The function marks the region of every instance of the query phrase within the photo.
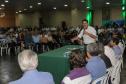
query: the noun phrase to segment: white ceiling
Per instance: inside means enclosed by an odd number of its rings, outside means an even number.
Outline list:
[[[78,8],[86,8],[89,4],[91,7],[91,9],[93,9],[107,7],[112,7],[121,6],[121,0],[85,0],[84,4],[83,2],[82,4],[81,0],[9,0],[9,3],[5,3],[4,0],[0,0],[0,4],[4,4],[3,3],[5,4],[5,8],[3,9],[7,10],[12,9],[16,11],[27,9],[32,11],[39,10],[39,11],[44,10],[53,10],[53,7],[57,7],[57,10],[65,9]],[[104,4],[108,1],[112,4],[108,5]],[[39,2],[43,3],[39,6],[36,4]],[[68,7],[64,7],[64,4],[68,4]],[[31,4],[33,7],[31,10],[29,7]]]

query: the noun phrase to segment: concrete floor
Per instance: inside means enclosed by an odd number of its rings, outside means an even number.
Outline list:
[[[17,61],[17,57],[13,56],[0,56],[0,84],[7,84],[9,80],[10,81],[15,80],[20,78],[22,74],[22,72],[19,67]],[[126,84],[126,59],[125,61],[126,57],[126,51],[125,49],[124,58],[124,67],[121,73],[121,83],[119,84]]]
[[[8,57],[0,57],[0,84],[8,84],[8,80],[9,81],[15,80],[21,77],[22,73],[22,71],[20,69],[16,60],[17,60],[16,57],[12,57],[6,56]]]

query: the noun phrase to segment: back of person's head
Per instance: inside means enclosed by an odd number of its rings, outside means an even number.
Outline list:
[[[108,45],[112,39],[112,37],[111,33],[107,33],[104,38],[103,43],[104,45]]]
[[[38,58],[36,53],[31,50],[23,50],[20,54],[19,52],[18,58],[18,62],[22,71],[26,71],[36,69],[38,64]]]
[[[69,56],[69,60],[71,69],[76,68],[80,68],[85,66],[85,62],[84,58],[83,53],[80,49],[74,49],[76,50],[72,50]]]
[[[100,52],[99,49],[98,44],[96,43],[92,43],[88,45],[87,46],[87,52],[92,56],[98,56]]]
[[[119,44],[119,40],[120,39],[116,38],[111,39],[113,40],[113,44],[114,42],[117,46]]]

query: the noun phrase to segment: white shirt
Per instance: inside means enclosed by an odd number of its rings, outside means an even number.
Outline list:
[[[108,46],[104,46],[104,53],[110,60],[112,64],[112,66],[116,65],[117,60],[114,52],[113,49]]]
[[[92,79],[90,74],[88,75],[77,78],[73,80],[72,80],[68,77],[66,75],[66,78],[65,76],[63,80],[64,84],[90,84],[90,83]]]
[[[88,35],[84,34],[84,30],[83,28],[78,36],[79,38],[83,37],[83,40],[84,44],[88,44],[96,42],[96,39],[93,38]],[[92,34],[96,36],[96,31],[93,27],[89,26],[88,27],[85,31]]]

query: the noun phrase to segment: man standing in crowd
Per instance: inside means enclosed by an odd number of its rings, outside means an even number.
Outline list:
[[[96,32],[95,28],[92,27],[88,25],[88,22],[85,18],[83,21],[82,19],[82,24],[83,28],[80,32],[79,35],[71,39],[72,43],[73,42],[76,40],[78,40],[80,44],[85,44],[85,45],[93,43],[95,43],[97,38]],[[83,42],[81,39],[83,36]]]

